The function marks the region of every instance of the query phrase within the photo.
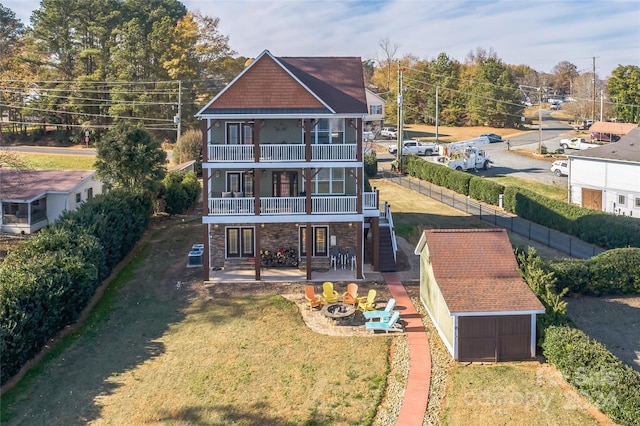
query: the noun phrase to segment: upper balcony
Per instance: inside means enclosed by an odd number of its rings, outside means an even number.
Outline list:
[[[255,162],[255,154],[256,146],[252,145],[240,145],[208,144],[208,162],[249,163]],[[305,145],[301,144],[261,144],[259,147],[259,162],[302,162],[306,160],[305,151]],[[315,144],[311,146],[311,161],[357,161],[357,144]]]

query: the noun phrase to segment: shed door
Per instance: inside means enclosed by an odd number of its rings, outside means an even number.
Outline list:
[[[458,317],[458,361],[473,361],[480,362],[520,360],[530,359],[531,318],[527,315],[519,315],[515,316]]]
[[[504,361],[521,360],[530,359],[531,319],[530,315],[521,315],[519,316],[504,316],[498,317],[498,361]]]
[[[491,316],[481,317],[459,317],[458,324],[458,340],[459,344],[458,355],[459,361],[497,361],[496,347],[497,337],[497,330],[496,317]]]
[[[590,189],[586,188],[582,188],[582,207],[602,211],[602,191],[600,190]]]

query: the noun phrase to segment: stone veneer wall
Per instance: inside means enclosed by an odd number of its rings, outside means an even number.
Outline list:
[[[264,228],[260,228],[261,236],[261,248],[268,250],[276,250],[279,248],[294,248],[299,252],[298,241],[298,227],[293,223],[274,223],[270,224],[265,224]],[[211,267],[220,267],[224,266],[225,260],[225,227],[247,227],[252,226],[257,227],[261,225],[231,224],[226,224],[220,225],[216,228],[212,224],[210,231],[211,248],[210,252],[211,262]],[[361,238],[357,233],[357,229],[354,222],[353,227],[349,227],[348,223],[329,223],[329,245],[331,242],[331,236],[335,236],[336,244],[341,250],[345,250],[350,247],[357,248],[357,239]],[[312,269],[327,269],[331,266],[329,257],[314,257],[312,260]],[[306,269],[306,259],[304,256],[300,263],[300,269]],[[312,225],[327,225],[325,222]],[[259,258],[259,253],[256,253],[256,257]]]

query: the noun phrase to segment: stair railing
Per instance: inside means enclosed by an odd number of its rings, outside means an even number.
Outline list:
[[[392,246],[393,250],[394,262],[395,264],[397,260],[396,255],[398,248],[396,238],[391,210],[391,206],[385,201],[385,210],[384,214],[389,224]]]

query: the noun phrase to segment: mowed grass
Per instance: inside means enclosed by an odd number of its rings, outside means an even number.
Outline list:
[[[13,391],[3,396],[2,422],[11,425],[127,424],[191,425],[195,424],[222,425],[290,424],[325,425],[370,424],[384,393],[388,370],[389,340],[384,337],[331,337],[314,333],[304,323],[298,307],[274,291],[267,294],[248,296],[211,295],[202,284],[202,270],[185,268],[186,256],[192,244],[202,238],[202,225],[196,221],[175,224],[151,236],[129,268],[125,268],[116,280],[118,284],[94,310],[87,323]]]
[[[494,177],[487,177],[486,179],[494,181],[506,187],[510,187],[515,186],[523,188],[544,196],[562,201],[567,201],[567,187],[556,186],[544,184],[538,181],[528,179],[524,179],[510,176],[496,176]]]
[[[490,425],[581,425],[613,424],[601,415],[598,416],[600,423],[587,413],[579,398],[575,393],[566,391],[561,378],[553,369],[535,362],[518,363],[514,362],[489,365],[471,365],[457,364],[452,373],[451,385],[446,398],[441,419],[443,425],[485,426]]]
[[[43,170],[94,170],[95,157],[88,155],[73,155],[43,154],[20,153],[17,155],[23,159],[29,168]]]

